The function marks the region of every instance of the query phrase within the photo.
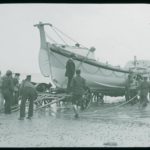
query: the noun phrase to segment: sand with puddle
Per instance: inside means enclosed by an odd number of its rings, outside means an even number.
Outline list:
[[[106,108],[115,106],[111,105],[105,104],[102,106],[93,106],[83,112],[82,111],[79,119],[74,119],[72,108],[65,111],[61,110],[56,112],[56,108],[53,112],[48,110],[43,110],[36,112],[31,120],[26,119],[22,121],[18,120],[19,112],[12,113],[11,115],[0,114],[0,147],[150,147],[150,141],[150,106],[148,105],[146,109],[142,112],[138,110],[138,106],[126,106],[105,111]]]

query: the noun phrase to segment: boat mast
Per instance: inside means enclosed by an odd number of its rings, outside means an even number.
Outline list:
[[[47,47],[47,43],[44,29],[44,25],[48,25],[53,26],[51,24],[47,23],[38,22],[40,23],[33,26],[38,27],[40,33],[41,47],[42,49],[46,49]]]

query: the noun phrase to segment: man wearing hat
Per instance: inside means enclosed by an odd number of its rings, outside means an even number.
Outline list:
[[[19,80],[20,74],[19,73],[15,73],[15,75],[13,79],[14,89],[13,96],[13,100],[12,105],[18,105],[19,89]]]
[[[70,85],[73,77],[75,73],[75,64],[73,60],[75,56],[74,54],[71,54],[70,57],[66,63],[66,69],[65,76],[68,77],[67,90],[67,92],[70,92]]]
[[[2,78],[2,93],[5,100],[5,102],[4,109],[6,110],[4,110],[5,114],[10,114],[11,112],[11,106],[13,94],[14,87],[13,84],[12,75],[12,71],[9,70],[5,73],[7,74],[3,77]]]
[[[147,98],[149,90],[150,90],[150,83],[146,80],[149,78],[145,75],[143,76],[144,80],[145,81],[142,81],[139,87],[140,101],[140,107],[144,108],[145,107],[147,106],[148,100]]]
[[[81,74],[80,76],[81,72],[78,68],[78,70],[76,70],[76,75],[72,80],[71,84],[72,94],[72,101],[75,114],[75,118],[78,118],[79,117],[78,110],[78,106],[82,107],[82,97],[85,91],[86,87],[86,83],[84,78],[82,76],[81,78]]]
[[[20,116],[19,120],[24,120],[25,114],[25,110],[26,102],[28,99],[29,103],[28,115],[27,119],[31,119],[31,118],[33,115],[33,103],[36,98],[37,98],[37,94],[36,90],[34,86],[31,82],[31,75],[28,75],[24,81],[23,79],[23,81],[20,88],[20,96],[22,97],[21,101],[20,110]]]

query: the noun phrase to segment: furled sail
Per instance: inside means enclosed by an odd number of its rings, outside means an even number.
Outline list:
[[[43,76],[48,77],[50,77],[50,71],[49,64],[49,60],[48,56],[47,51],[46,49],[42,49],[41,47],[39,54],[39,64],[40,70]]]

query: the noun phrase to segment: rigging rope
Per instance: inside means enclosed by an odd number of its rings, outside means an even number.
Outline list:
[[[90,52],[90,49],[89,49],[87,54],[82,61],[81,60],[77,68],[79,69],[82,64],[87,58]]]
[[[57,43],[54,39],[49,36],[47,32],[45,32],[47,37],[52,41],[57,44]]]
[[[68,45],[62,37],[58,34],[54,28],[52,28],[53,30],[60,39],[67,45]]]
[[[49,25],[57,35],[66,45],[68,45],[65,41],[57,32],[58,31],[65,36],[76,43],[79,43],[77,41],[73,40],[70,36],[66,35],[66,34],[56,27],[51,25]],[[88,56],[90,52],[90,49],[89,49],[87,54],[83,60],[82,60],[77,68],[79,69],[82,64],[84,61]],[[80,44],[83,48],[87,48],[88,50],[88,48]],[[56,30],[57,30],[57,31],[56,32]]]
[[[56,27],[52,26],[57,30],[58,30],[58,31],[69,39],[76,43],[79,43],[77,41],[73,39],[69,36]],[[88,48],[84,46],[85,45],[80,44],[83,48]]]

